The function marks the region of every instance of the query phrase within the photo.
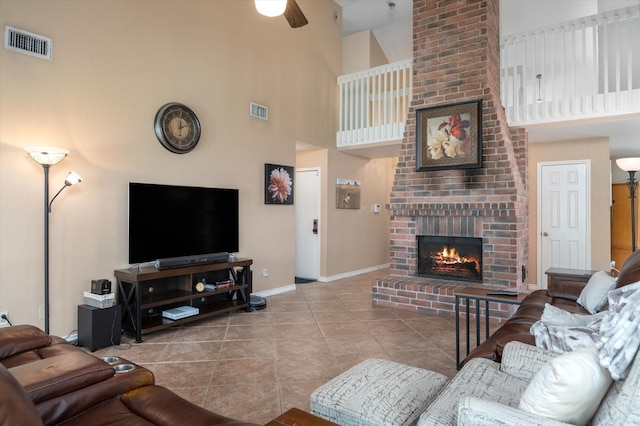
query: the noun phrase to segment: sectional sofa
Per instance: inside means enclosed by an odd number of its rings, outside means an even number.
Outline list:
[[[92,355],[56,336],[50,336],[37,328],[27,324],[0,329],[0,411],[0,425],[113,425],[117,424],[178,425],[253,425],[210,412],[189,402],[163,387],[156,385],[152,371],[121,358],[103,359]]]

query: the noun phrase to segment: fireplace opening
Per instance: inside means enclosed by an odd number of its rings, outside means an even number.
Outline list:
[[[418,240],[418,276],[444,278],[478,282],[482,282],[482,251],[483,243],[482,238],[465,237],[433,236],[419,235]]]

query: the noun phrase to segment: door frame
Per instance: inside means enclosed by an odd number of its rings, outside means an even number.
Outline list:
[[[585,166],[585,192],[586,230],[586,246],[585,250],[586,262],[585,269],[591,269],[591,174],[591,162],[588,158],[584,160],[573,160],[553,161],[537,162],[537,221],[536,225],[537,239],[537,265],[539,285],[542,288],[547,288],[546,281],[544,278],[546,271],[542,271],[542,232],[541,228],[542,218],[542,168],[545,166],[574,165],[581,164]]]
[[[317,267],[317,277],[313,278],[320,278],[321,269],[322,235],[321,231],[322,229],[322,220],[321,216],[322,206],[322,173],[320,167],[307,167],[305,168],[297,168],[294,173],[303,172],[316,172],[318,177],[318,187],[316,188],[318,200],[317,211],[314,213],[318,220],[318,238],[316,239],[317,257],[316,261]],[[296,243],[296,263],[297,263],[299,254],[298,248]],[[296,209],[301,208],[299,203],[296,204]],[[296,212],[296,230],[297,228],[297,214]],[[297,267],[294,275],[297,274]],[[298,185],[296,188],[301,189]],[[296,236],[296,241],[297,243],[297,234]]]

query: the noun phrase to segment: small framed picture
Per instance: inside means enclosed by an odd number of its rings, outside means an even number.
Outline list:
[[[416,167],[417,171],[475,168],[482,168],[482,100],[469,102],[421,109],[416,111],[416,140],[417,158]]]
[[[338,178],[336,182],[336,209],[360,209],[361,187],[361,183],[359,180],[351,179],[344,179]]]
[[[269,204],[292,205],[294,200],[294,168],[291,166],[287,166],[271,164],[265,164],[265,204]]]

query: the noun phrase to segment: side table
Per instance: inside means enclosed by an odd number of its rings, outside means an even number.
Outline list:
[[[474,300],[476,311],[475,315],[476,335],[476,346],[480,346],[480,302],[485,302],[485,339],[489,338],[489,318],[490,316],[489,303],[492,302],[515,305],[519,305],[529,293],[519,293],[515,296],[486,294],[497,290],[478,287],[469,287],[456,292],[455,297],[456,333],[456,369],[459,370],[461,366],[460,361],[460,300],[464,298],[466,305],[466,355],[470,354],[470,322],[469,318],[470,310],[470,300]]]
[[[334,423],[311,414],[302,410],[296,408],[292,408],[264,426],[339,426]]]

